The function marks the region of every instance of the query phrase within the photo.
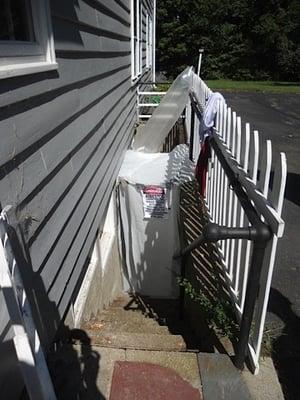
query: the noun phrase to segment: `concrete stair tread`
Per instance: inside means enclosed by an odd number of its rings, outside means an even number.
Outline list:
[[[147,350],[168,351],[180,351],[178,352],[186,351],[186,343],[181,335],[163,335],[154,333],[135,333],[113,332],[98,332],[94,330],[87,330],[86,332],[91,340],[91,344],[99,346],[106,347],[125,349]]]
[[[81,327],[91,337],[92,343],[113,348],[119,348],[159,350],[183,351],[187,348],[194,349],[198,348],[198,343],[190,330],[186,321],[179,320],[179,315],[178,300],[170,299],[154,299],[134,295],[124,294],[117,299],[105,310],[104,310],[95,317],[84,323]]]
[[[118,362],[149,363],[173,370],[176,373],[193,387],[201,392],[201,384],[197,359],[197,355],[193,353],[161,351],[149,351],[126,349],[118,349],[103,347],[95,345],[86,345],[82,344],[66,344],[57,349],[55,353],[50,354],[48,359],[51,375],[55,386],[55,390],[59,399],[72,399],[79,398],[83,400],[94,399],[109,399],[111,390],[114,368]],[[133,381],[136,379],[136,373],[132,377]],[[169,381],[172,386],[173,381],[172,379]],[[128,397],[132,399],[135,397]]]
[[[131,333],[149,333],[166,334],[166,335],[170,334],[168,327],[164,325],[160,325],[158,321],[144,316],[139,314],[135,315],[132,313],[120,312],[122,313],[116,313],[104,315],[100,316],[96,319],[91,320],[82,325],[82,328],[99,332],[104,331]]]

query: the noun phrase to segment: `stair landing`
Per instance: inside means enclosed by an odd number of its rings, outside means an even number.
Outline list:
[[[107,309],[91,320],[84,323],[81,329],[76,329],[69,331],[69,338],[65,340],[61,348],[50,360],[51,370],[57,393],[59,399],[74,398],[100,400],[146,400],[150,399],[195,400],[202,400],[200,375],[198,366],[197,353],[189,349],[193,334],[179,318],[178,314],[179,306],[177,300],[157,300],[124,294],[119,298]]]
[[[65,329],[64,335],[55,345],[55,351],[49,356],[48,361],[58,400],[72,399],[89,400],[172,400],[214,400],[219,399],[284,400],[272,361],[262,362],[260,376],[253,376],[247,371],[241,373],[234,368],[227,354],[199,353],[193,344],[193,336],[186,325],[178,319],[178,303],[173,300],[154,300],[124,295],[112,304],[110,308],[84,324],[81,329]]]

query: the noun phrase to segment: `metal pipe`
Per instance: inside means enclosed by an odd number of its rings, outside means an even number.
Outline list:
[[[206,241],[207,241],[206,237],[202,234],[190,244],[183,249],[174,254],[173,258],[176,259],[177,259],[186,255],[199,246]]]
[[[231,227],[221,226],[214,223],[208,223],[203,229],[202,234],[191,243],[180,251],[175,254],[174,259],[184,256],[205,242],[216,242],[220,240],[233,239],[242,239],[256,241],[266,241],[268,238],[268,236],[261,236],[265,234],[259,226],[258,229],[254,226],[242,227]]]
[[[234,228],[225,227],[210,223],[204,229],[201,236],[174,256],[184,256],[205,241],[217,241],[223,239],[229,239],[238,238],[252,240],[254,243],[251,264],[249,272],[244,307],[242,315],[237,353],[234,362],[236,367],[242,370],[247,356],[248,345],[255,308],[256,301],[259,289],[261,272],[263,267],[265,252],[268,240],[272,237],[272,232],[270,228],[267,224],[263,223],[256,209],[250,200],[246,191],[242,183],[244,181],[239,179],[239,174],[234,169],[220,147],[218,139],[211,137],[210,143],[228,179],[229,184],[236,195],[251,225],[250,227]],[[200,121],[201,115],[199,104],[192,91],[190,95],[192,109],[196,114]]]
[[[265,251],[267,242],[265,241],[254,241],[252,258],[248,278],[245,301],[240,328],[240,332],[238,344],[237,353],[235,358],[234,363],[237,368],[241,370],[244,368],[244,364],[247,356],[248,343],[251,332],[251,328],[254,314],[256,301],[259,288],[260,277],[263,264]]]

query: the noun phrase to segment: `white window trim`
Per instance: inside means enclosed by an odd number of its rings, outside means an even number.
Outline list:
[[[143,44],[143,5],[142,2],[140,7],[139,26],[139,69],[138,71],[140,76],[142,73],[142,62]]]
[[[146,16],[146,69],[148,70],[150,66],[149,61],[149,15],[147,11]]]
[[[140,7],[140,0],[131,0],[131,78],[133,82],[140,78],[142,73],[141,52],[141,34],[142,30],[141,15],[142,10]],[[136,16],[134,13],[134,2],[136,2]],[[136,38],[134,35],[134,29],[136,23]]]
[[[151,68],[153,64],[153,22],[151,17],[149,17],[149,68]]]
[[[48,0],[31,0],[32,17],[36,42],[0,41],[0,79],[23,75],[57,69],[58,66],[55,59],[55,55],[53,35],[51,23],[51,17],[49,4]]]

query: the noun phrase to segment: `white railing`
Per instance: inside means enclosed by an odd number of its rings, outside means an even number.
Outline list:
[[[280,153],[273,172],[272,147],[270,139],[265,141],[259,136],[258,131],[251,131],[249,123],[243,124],[240,116],[223,102],[219,104],[216,116],[215,128],[212,134],[213,139],[250,200],[260,218],[269,228],[271,232],[271,238],[267,243],[263,259],[263,263],[254,314],[248,346],[248,353],[254,373],[258,373],[259,365],[259,358],[264,331],[264,327],[278,239],[283,235],[284,223],[281,217],[287,173],[286,157],[284,153]],[[230,186],[228,178],[216,153],[211,148],[211,157],[208,164],[207,183],[205,199],[211,220],[221,226],[234,227],[249,227],[250,223],[235,192]],[[228,239],[219,242],[219,250],[223,261],[223,269],[239,323],[242,321],[249,277],[252,272],[250,267],[253,254],[253,242],[245,239]],[[195,93],[200,106],[207,98],[211,92],[202,80]],[[187,131],[190,129],[191,115],[191,108],[188,104],[186,116]],[[194,123],[194,143],[199,139],[198,130],[199,126]],[[194,155],[197,150],[194,145]],[[189,138],[193,137],[189,131]]]
[[[151,102],[151,98],[154,96],[159,96],[159,100],[160,99],[166,94],[166,92],[160,91],[146,91],[140,90],[140,86],[138,84],[137,89],[137,116],[138,122],[149,119],[151,116],[154,109],[159,106],[160,102]],[[142,112],[144,108],[150,108],[150,110],[148,113]]]
[[[31,309],[23,283],[20,270],[26,270],[23,265],[19,265],[11,243],[10,233],[15,230],[9,223],[9,217],[14,215],[12,207],[8,206],[0,214],[0,290],[5,304],[1,303],[2,311],[6,308],[11,328],[12,338],[17,358],[27,392],[30,400],[56,400],[56,396],[41,345],[38,333],[33,320]],[[17,237],[13,238],[16,247]]]

